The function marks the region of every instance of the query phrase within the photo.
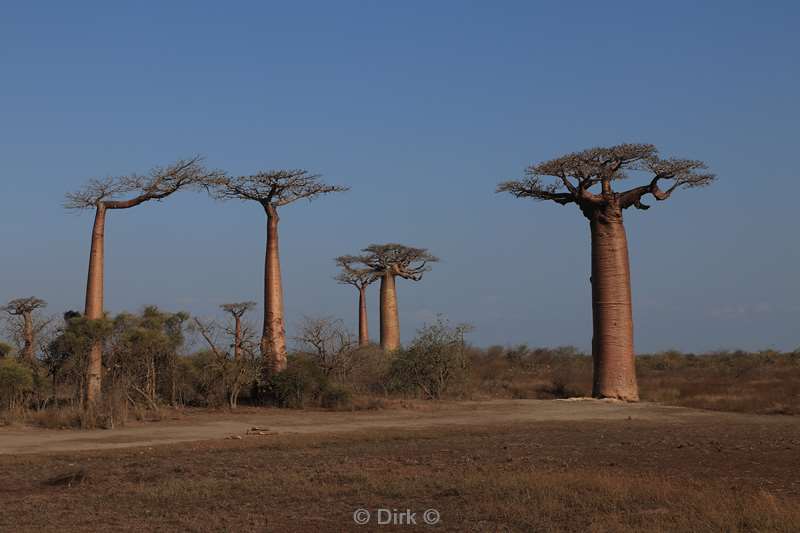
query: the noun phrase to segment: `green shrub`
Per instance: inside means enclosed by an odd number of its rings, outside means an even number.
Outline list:
[[[321,391],[320,402],[321,407],[332,409],[339,409],[348,407],[351,405],[352,397],[350,391],[340,386],[334,385],[329,385],[328,387]]]
[[[24,365],[13,359],[3,359],[0,363],[0,406],[9,409],[14,409],[23,405],[26,395],[32,391],[33,387],[33,375],[31,370]]]
[[[389,372],[389,389],[398,392],[409,392],[414,391],[429,399],[440,399],[448,388],[465,380],[467,367],[466,349],[463,337],[469,326],[450,326],[446,320],[440,318],[435,323],[422,328],[408,349],[399,350],[391,364]]]
[[[11,355],[14,351],[14,347],[7,343],[6,342],[0,341],[0,358],[4,358]]]
[[[269,375],[258,384],[257,398],[259,403],[287,408],[302,408],[313,402],[318,402],[329,385],[328,381],[321,368],[313,361],[303,356],[294,356],[289,358],[287,369],[279,373]]]
[[[337,378],[337,381],[356,393],[363,394],[387,394],[387,386],[386,377],[388,373],[392,357],[377,345],[368,345],[354,350],[351,354],[352,368],[346,377]]]

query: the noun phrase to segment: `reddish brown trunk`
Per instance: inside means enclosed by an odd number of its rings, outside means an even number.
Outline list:
[[[25,361],[32,362],[34,359],[34,343],[33,318],[31,312],[25,312],[23,315],[23,336],[24,344],[22,352],[22,356]]]
[[[242,334],[241,317],[234,315],[235,325],[234,351],[234,360],[241,360],[242,347],[241,342]]]
[[[594,366],[593,396],[603,398],[613,398],[630,401],[638,401],[638,388],[636,379],[629,263],[626,235],[622,218],[622,211],[616,206],[595,209],[590,218],[592,263],[593,338],[592,346]]]
[[[400,329],[397,302],[395,276],[390,273],[386,273],[381,277],[380,296],[380,338],[381,346],[386,352],[397,350],[400,346]]]
[[[366,299],[366,287],[359,287],[359,315],[358,319],[359,329],[359,346],[365,346],[369,344],[368,321]]]
[[[261,343],[261,351],[269,372],[280,372],[286,369],[287,360],[282,287],[279,253],[278,228],[279,217],[275,208],[268,204],[265,208],[267,213],[267,238],[265,262],[265,301],[263,331]]]
[[[104,238],[106,211],[105,207],[101,205],[97,207],[92,234],[90,258],[86,293],[85,312],[85,318],[92,320],[97,320],[103,318],[104,297]],[[85,400],[89,405],[98,403],[101,399],[102,373],[102,346],[100,341],[96,341],[91,345],[88,361]]]

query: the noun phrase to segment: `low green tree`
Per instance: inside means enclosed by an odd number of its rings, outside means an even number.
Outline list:
[[[26,397],[33,389],[33,374],[31,370],[23,364],[14,359],[6,358],[0,361],[0,407],[10,410],[13,410],[24,406]]]
[[[467,367],[466,344],[464,338],[465,334],[472,330],[472,326],[465,324],[451,326],[446,319],[439,317],[435,323],[423,327],[408,348],[399,350],[390,367],[389,374],[390,388],[399,391],[415,391],[430,399],[439,399],[454,384],[463,380],[466,374]]]

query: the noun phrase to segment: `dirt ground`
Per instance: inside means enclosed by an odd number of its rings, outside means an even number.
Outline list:
[[[408,409],[350,412],[251,410],[240,413],[192,413],[169,420],[110,431],[49,430],[26,428],[0,428],[0,531],[372,531],[377,530],[514,531],[800,531],[800,417],[733,414],[642,404],[630,405],[597,401],[552,401],[518,400],[433,404]],[[376,524],[379,509],[418,511],[417,525]],[[352,513],[361,508],[371,511],[372,523],[356,526]],[[441,518],[435,527],[425,525],[421,518],[425,509],[436,509]]]
[[[18,454],[110,449],[219,439],[245,434],[254,427],[263,428],[274,434],[321,434],[392,429],[421,429],[451,426],[474,426],[555,421],[622,420],[634,417],[638,420],[656,420],[669,423],[700,418],[712,420],[726,419],[727,415],[643,403],[626,405],[621,403],[585,400],[547,401],[541,400],[497,400],[480,402],[410,403],[410,408],[375,411],[342,412],[271,409],[243,409],[239,412],[210,413],[205,411],[190,411],[157,423],[149,423],[116,429],[84,431],[66,430],[57,431],[32,427],[0,428],[0,454]]]

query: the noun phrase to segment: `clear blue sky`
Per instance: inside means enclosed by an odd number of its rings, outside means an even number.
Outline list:
[[[476,325],[475,344],[589,345],[591,336],[588,224],[574,206],[549,205],[493,194],[497,181],[518,177],[527,164],[581,148],[625,142],[652,142],[666,155],[704,159],[721,179],[710,189],[683,192],[645,212],[631,210],[626,217],[631,253],[637,350],[800,347],[800,240],[797,233],[800,13],[797,2],[175,2],[8,2],[0,13],[0,301],[32,294],[49,300],[51,313],[82,307],[92,214],[72,214],[61,209],[63,194],[92,177],[138,172],[199,152],[211,166],[242,174],[268,168],[303,167],[352,188],[351,193],[286,207],[282,213],[282,254],[289,335],[302,314],[339,316],[354,328],[356,291],[333,283],[333,257],[375,242],[396,241],[429,248],[443,259],[421,283],[398,282],[404,341],[437,313]],[[110,216],[107,234],[107,309],[136,310],[149,303],[211,316],[221,302],[261,298],[264,233],[263,211],[256,205],[216,202],[192,193]],[[377,336],[377,286],[370,293],[372,336]]]

